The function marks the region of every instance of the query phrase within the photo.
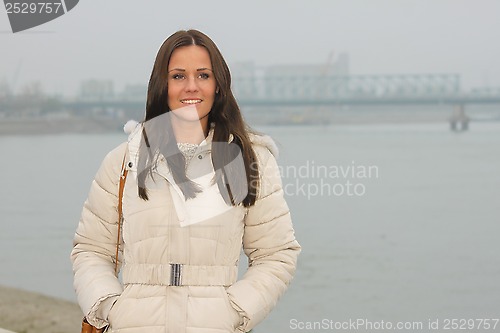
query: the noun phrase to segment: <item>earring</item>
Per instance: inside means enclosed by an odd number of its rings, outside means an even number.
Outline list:
[[[217,86],[215,93],[218,94],[219,92],[219,88]]]

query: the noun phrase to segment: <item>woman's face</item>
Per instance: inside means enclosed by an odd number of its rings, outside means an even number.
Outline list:
[[[208,51],[204,47],[192,45],[180,47],[174,50],[171,56],[168,66],[168,103],[170,110],[174,111],[174,115],[178,120],[189,122],[200,121],[205,129],[208,123],[208,115],[214,102],[216,87],[216,83]]]

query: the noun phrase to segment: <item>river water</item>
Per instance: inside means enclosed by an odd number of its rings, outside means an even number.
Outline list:
[[[469,131],[461,133],[452,132],[443,124],[349,125],[317,127],[263,127],[258,129],[271,135],[279,145],[282,176],[298,239],[303,247],[296,276],[288,292],[265,322],[256,328],[255,332],[280,332],[333,330],[334,325],[363,320],[367,324],[422,322],[422,331],[429,331],[429,323],[438,320],[441,329],[448,319],[494,319],[500,317],[500,158],[500,123],[473,123]],[[2,172],[0,190],[0,284],[34,291],[74,301],[69,255],[73,236],[90,183],[104,155],[127,137],[123,134],[20,136],[0,136]],[[374,331],[368,326],[357,326],[355,331]]]

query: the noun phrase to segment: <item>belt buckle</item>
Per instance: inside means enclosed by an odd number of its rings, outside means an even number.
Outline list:
[[[170,264],[171,268],[170,277],[170,285],[173,286],[181,286],[182,264],[175,263],[177,264]]]

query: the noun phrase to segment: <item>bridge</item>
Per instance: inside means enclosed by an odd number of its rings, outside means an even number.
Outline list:
[[[467,92],[461,89],[460,75],[456,74],[382,75],[328,76],[313,75],[309,76],[277,76],[264,75],[259,76],[239,77],[233,78],[233,91],[240,105],[244,109],[248,107],[277,107],[285,110],[290,107],[301,108],[301,115],[291,114],[284,116],[282,111],[280,120],[275,116],[272,122],[282,123],[291,118],[299,119],[295,122],[301,123],[305,119],[310,122],[317,123],[329,123],[328,109],[342,106],[361,106],[394,105],[398,106],[425,105],[440,105],[450,106],[450,125],[453,130],[467,129],[470,118],[466,115],[466,106],[473,105],[500,104],[500,88],[473,89]],[[101,109],[105,108],[113,110],[144,110],[146,94],[141,92],[135,98],[126,94],[107,99],[98,98],[94,99],[90,98],[67,101],[63,103],[66,108],[75,110],[90,109],[94,108]],[[323,108],[323,112],[319,115],[311,110]],[[265,115],[260,115],[256,118],[270,117],[269,113]]]
[[[500,88],[474,89],[465,93],[461,88],[459,74],[420,74],[418,75],[368,75],[346,76],[288,76],[276,77],[266,76],[238,77],[233,79],[233,91],[241,107],[250,106],[326,106],[349,105],[414,105],[445,104],[456,105],[479,104],[500,104]],[[104,99],[97,99],[87,98],[63,102],[67,106],[75,109],[94,107],[135,108],[144,109],[146,95],[134,99],[127,95]]]
[[[460,76],[456,74],[430,74],[426,75],[371,75],[315,77],[282,77],[236,78],[234,84],[234,91],[241,105],[258,106],[321,106],[344,105],[390,105],[451,104],[455,105],[466,104],[500,104],[500,89],[476,90],[466,93],[460,89]]]
[[[419,74],[397,75],[362,75],[342,76],[324,75],[296,76],[290,75],[274,76],[265,74],[233,78],[233,92],[242,108],[276,107],[283,110],[290,108],[301,108],[300,115],[282,112],[279,117],[268,112],[260,114],[256,111],[251,111],[256,119],[264,119],[268,122],[275,123],[291,122],[302,123],[306,121],[316,123],[329,123],[331,116],[327,113],[335,107],[356,106],[402,106],[430,106],[434,105],[450,107],[450,125],[452,129],[467,129],[469,118],[466,114],[467,105],[485,105],[500,104],[500,88],[473,89],[465,92],[461,87],[460,74]],[[145,88],[134,97],[126,94],[107,99],[97,98],[76,99],[64,103],[67,108],[75,110],[87,109],[134,110],[144,110],[146,102]],[[312,110],[323,108],[319,115]]]

